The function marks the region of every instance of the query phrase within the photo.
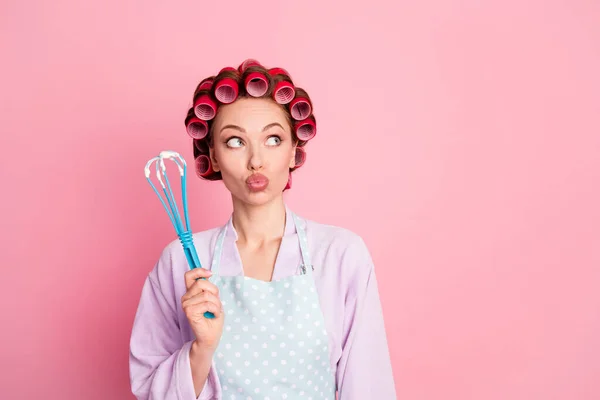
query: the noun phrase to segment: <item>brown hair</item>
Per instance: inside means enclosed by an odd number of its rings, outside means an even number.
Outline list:
[[[227,70],[221,71],[218,75],[204,78],[197,86],[194,92],[193,103],[202,95],[207,95],[217,104],[217,108],[215,117],[205,122],[208,126],[208,133],[203,139],[193,139],[193,154],[195,159],[202,155],[209,156],[209,147],[213,147],[213,131],[214,123],[218,115],[219,107],[224,104],[220,102],[215,95],[215,88],[217,83],[223,79],[230,78],[237,82],[238,88],[238,94],[236,100],[239,98],[264,98],[273,99],[273,93],[278,83],[284,81],[293,84],[295,91],[294,99],[301,98],[307,99],[310,105],[311,112],[307,118],[316,123],[313,112],[313,106],[309,96],[303,89],[295,86],[290,76],[283,70],[279,69],[271,74],[263,65],[251,65],[240,73],[240,67],[237,71]],[[267,81],[267,90],[263,95],[258,97],[252,96],[247,92],[244,83],[247,76],[253,72],[257,72],[263,75]],[[286,104],[280,104],[272,100],[283,110],[291,130],[293,142],[299,147],[304,147],[308,141],[299,139],[294,128],[296,122],[299,122],[293,118],[290,107],[294,100]],[[221,172],[212,172],[202,178],[209,180],[222,180]],[[188,111],[184,122],[187,127],[189,121],[196,116],[193,105]],[[208,81],[213,81],[212,87],[208,88],[209,85],[201,85]],[[290,172],[294,171],[298,167],[290,168]]]

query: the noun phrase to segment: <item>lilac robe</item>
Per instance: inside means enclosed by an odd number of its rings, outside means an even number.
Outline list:
[[[387,341],[374,266],[369,252],[362,238],[349,230],[304,219],[300,216],[307,235],[314,271],[314,277],[329,338],[330,362],[334,372],[340,400],[394,400],[396,396]],[[180,242],[176,240],[166,246],[154,268],[145,280],[130,339],[130,382],[133,393],[139,399],[151,399],[206,400],[223,398],[214,363],[202,392],[196,398],[192,378],[189,355],[191,344],[195,338],[181,306],[181,298],[186,292],[184,274],[189,268]],[[301,254],[295,227],[289,210],[286,206],[286,225],[273,272],[273,280],[300,273]],[[220,271],[221,276],[243,274],[241,259],[236,246],[237,234],[230,218],[224,243]],[[210,269],[215,242],[221,227],[194,234],[194,241],[202,267]]]

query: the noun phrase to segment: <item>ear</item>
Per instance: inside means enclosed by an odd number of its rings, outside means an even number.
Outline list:
[[[209,155],[213,171],[217,172],[221,171],[220,170],[216,156],[214,147],[210,146],[209,147]]]
[[[292,156],[290,160],[289,167],[290,168],[294,168],[296,165],[295,158],[297,145],[294,145],[292,149]]]

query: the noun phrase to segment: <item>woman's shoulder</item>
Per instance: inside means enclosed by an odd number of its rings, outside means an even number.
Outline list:
[[[305,219],[305,225],[307,234],[311,243],[319,248],[326,251],[341,255],[349,255],[365,261],[370,260],[370,254],[366,244],[362,236],[348,228],[340,226],[322,223],[309,219]]]
[[[317,236],[322,240],[333,242],[331,243],[346,244],[362,241],[361,235],[347,228],[341,226],[323,223],[308,219],[304,219],[305,223],[306,231],[312,235]]]
[[[311,254],[315,268],[322,282],[335,283],[338,288],[347,288],[360,286],[367,282],[371,273],[374,269],[373,261],[369,250],[362,236],[352,230],[345,227],[321,223],[306,219],[305,225]]]
[[[207,246],[212,242],[216,241],[217,236],[220,231],[222,227],[215,227],[204,230],[193,232],[192,236],[195,247],[199,250]],[[185,256],[181,242],[179,238],[175,238],[164,246],[162,251],[163,255],[168,254],[172,257],[180,255]]]
[[[159,275],[168,276],[173,274],[177,275],[181,272],[185,272],[189,268],[184,250],[180,239],[176,238],[166,244],[161,250],[158,261],[153,271]],[[211,249],[215,242],[220,231],[221,227],[215,227],[206,230],[198,231],[193,233],[193,242],[203,267],[209,269],[207,265],[207,258],[211,252]]]

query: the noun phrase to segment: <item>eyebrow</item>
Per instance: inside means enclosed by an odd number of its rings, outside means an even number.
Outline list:
[[[219,132],[220,134],[223,130],[228,129],[232,129],[237,130],[243,133],[247,133],[246,132],[243,128],[236,125],[230,124],[228,124],[221,128]],[[284,129],[282,125],[279,123],[275,122],[267,125],[262,129],[262,133],[263,132],[273,127],[278,126]]]

